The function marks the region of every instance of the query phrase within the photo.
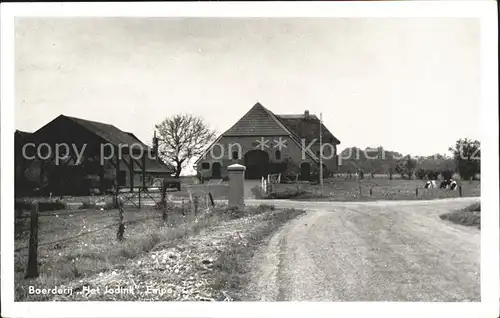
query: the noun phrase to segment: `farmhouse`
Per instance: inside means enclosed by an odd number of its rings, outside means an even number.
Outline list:
[[[195,163],[195,169],[206,179],[212,179],[223,178],[227,176],[227,166],[237,163],[247,166],[245,175],[247,179],[257,179],[268,174],[279,173],[288,178],[293,178],[297,176],[302,180],[310,180],[318,176],[319,172],[320,157],[320,121],[317,116],[310,114],[307,110],[302,114],[277,115],[257,102],[244,116],[218,138]],[[321,128],[323,148],[323,163],[325,177],[337,169],[337,146],[341,142],[321,123]]]
[[[34,185],[42,187],[52,183],[50,191],[68,194],[88,194],[90,188],[97,188],[103,192],[110,189],[115,181],[120,186],[130,188],[149,185],[154,178],[160,178],[171,175],[173,171],[172,167],[162,162],[157,156],[158,143],[156,138],[153,139],[154,148],[150,148],[141,141],[132,133],[123,131],[112,125],[68,116],[60,115],[33,133],[28,133],[20,131],[15,132],[16,193]],[[69,155],[56,164],[55,153],[57,146],[62,144],[68,145]],[[32,144],[25,149],[30,159],[23,158],[22,147],[28,143]],[[60,147],[60,157],[66,157],[66,148]],[[36,149],[40,150],[37,155]]]

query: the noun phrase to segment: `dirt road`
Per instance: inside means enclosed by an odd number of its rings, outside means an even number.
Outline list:
[[[449,200],[349,203],[333,202],[329,203],[281,201],[264,201],[279,207],[299,207],[310,211],[304,216],[292,221],[270,239],[269,244],[258,253],[254,260],[255,273],[248,292],[256,300],[365,301],[480,301],[480,233],[478,229],[455,225],[439,219],[440,214],[466,206],[479,198],[464,198]],[[259,200],[251,200],[250,204],[258,204]]]

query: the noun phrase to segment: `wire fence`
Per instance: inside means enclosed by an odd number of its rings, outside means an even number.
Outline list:
[[[39,212],[39,201],[34,201],[23,205],[20,212],[16,211],[16,233],[22,233],[25,221],[29,219],[29,244],[13,249],[16,253],[28,249],[28,262],[26,270],[26,278],[33,278],[39,275],[38,269],[39,265],[38,254],[38,248],[42,246],[54,245],[79,240],[84,236],[97,233],[112,228],[117,228],[116,239],[120,241],[124,238],[125,230],[127,225],[145,222],[156,219],[164,223],[168,222],[169,216],[175,213],[185,215],[191,214],[196,216],[205,214],[216,206],[211,192],[193,195],[188,189],[189,196],[175,203],[169,196],[165,187],[159,189],[153,185],[152,187],[129,192],[117,190],[114,195],[91,198],[88,203],[89,208],[62,212],[49,211],[45,212]],[[82,230],[77,234],[58,239],[39,243],[39,218],[52,218],[45,222],[71,222],[67,220],[78,217],[115,217],[119,220],[95,229]],[[141,208],[151,209],[151,214],[144,217],[134,217]],[[109,203],[110,199],[113,208],[104,210],[103,206]],[[31,208],[28,216],[24,213],[27,207]],[[126,208],[131,209],[126,212],[130,219],[125,220]],[[145,203],[145,199],[150,202]]]

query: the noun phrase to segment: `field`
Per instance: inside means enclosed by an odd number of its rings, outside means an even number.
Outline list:
[[[319,200],[342,201],[362,201],[385,200],[427,200],[445,198],[459,197],[460,193],[458,189],[454,191],[436,188],[432,189],[424,189],[425,181],[419,180],[407,180],[399,179],[389,180],[388,178],[380,179],[359,180],[329,179],[324,181],[323,195],[321,195],[320,184],[277,184],[272,186],[275,193],[274,198],[287,198],[301,200]],[[458,183],[462,190],[462,197],[473,197],[480,196],[480,181],[459,181]]]
[[[274,193],[266,198],[304,200],[356,201],[391,200],[426,200],[459,197],[460,193],[458,189],[454,191],[436,188],[432,189],[424,189],[425,180],[411,180],[401,179],[396,175],[392,181],[387,176],[377,175],[373,179],[369,178],[362,180],[347,180],[343,178],[335,178],[325,179],[323,195],[321,193],[319,184],[307,183],[285,183],[273,185]],[[206,207],[209,201],[209,192],[214,200],[228,200],[228,182],[220,182],[214,179],[204,184],[197,184],[194,178],[182,178],[181,191],[171,191],[167,193],[169,199],[178,203],[184,202],[186,207],[191,198],[197,197],[201,207]],[[92,197],[65,197],[65,201],[75,208],[79,206],[84,202],[99,202],[99,204],[110,204],[112,200],[111,196],[106,197],[98,196]],[[462,190],[461,192],[462,197],[480,197],[480,181],[457,181]],[[261,183],[257,180],[245,181],[245,197],[264,198],[261,190],[255,186]],[[141,194],[141,204],[147,206],[154,206],[160,199],[160,194],[158,190],[145,194]],[[138,205],[139,200],[137,191],[135,194],[125,193],[123,197],[127,205]]]

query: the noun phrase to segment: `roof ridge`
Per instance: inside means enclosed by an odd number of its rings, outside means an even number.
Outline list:
[[[264,109],[271,117],[274,120],[287,132],[290,138],[302,148],[304,148],[309,155],[313,160],[318,161],[317,156],[316,158],[313,152],[309,149],[303,147],[300,137],[294,132],[290,129],[281,121],[277,115],[276,115],[270,110],[261,105]]]
[[[129,133],[119,128],[112,124],[104,123],[76,117],[70,116],[60,115],[82,126],[86,129],[97,135],[101,138],[113,144],[125,144],[130,146],[132,141],[137,141],[145,145],[144,143],[137,138],[132,137]],[[126,139],[131,138],[128,140]]]
[[[64,117],[69,118],[75,120],[75,119],[78,120],[87,122],[93,124],[98,124],[102,125],[111,126],[116,128],[118,129],[120,128],[118,128],[112,124],[104,123],[105,122],[100,122],[92,120],[82,118],[71,116],[67,116],[63,115]],[[123,132],[125,132],[124,130]]]

